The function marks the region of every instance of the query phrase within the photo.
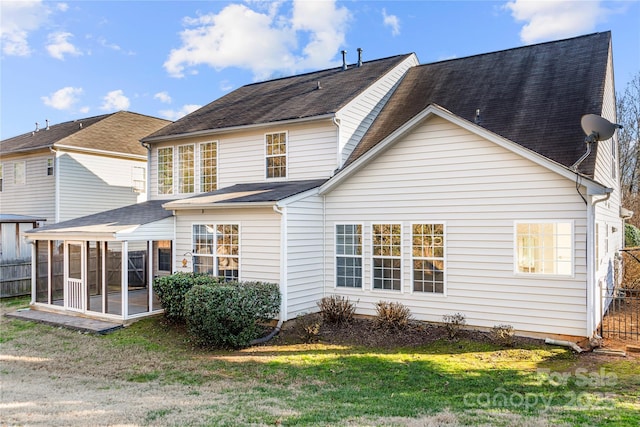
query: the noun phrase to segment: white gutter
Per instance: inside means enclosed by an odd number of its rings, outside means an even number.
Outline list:
[[[109,151],[89,148],[77,147],[58,144],[54,144],[57,149],[61,149],[69,151],[83,152],[108,156],[117,157],[127,158],[146,161],[148,156],[144,155],[130,154],[126,153]]]
[[[285,125],[303,123],[322,120],[331,119],[336,115],[333,113],[323,115],[285,120],[263,123],[235,126],[198,131],[181,134],[175,134],[142,139],[141,141],[147,143],[156,143],[166,141],[171,141],[195,137],[206,136],[210,136],[242,130],[258,129],[275,126],[281,126]]]

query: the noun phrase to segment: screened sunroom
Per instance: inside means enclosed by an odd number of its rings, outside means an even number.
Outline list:
[[[25,234],[33,242],[32,285],[32,307],[83,315],[89,317],[126,321],[160,312],[162,307],[153,288],[153,278],[173,272],[173,215],[161,207],[161,201],[147,202],[68,221],[29,231]]]

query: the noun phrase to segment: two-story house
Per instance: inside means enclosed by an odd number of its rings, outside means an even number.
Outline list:
[[[2,243],[0,259],[31,258],[31,248],[20,234],[39,225],[55,223],[146,200],[147,150],[139,143],[139,139],[170,123],[166,120],[125,111],[113,113],[51,125],[47,122],[41,127],[37,124],[33,131],[0,141],[0,234]]]
[[[359,314],[374,314],[378,300],[403,302],[418,320],[441,321],[443,314],[464,313],[469,325],[480,328],[509,323],[521,334],[555,334],[591,337],[601,317],[601,289],[614,280],[608,273],[622,240],[615,137],[589,145],[592,152],[579,162],[588,147],[580,124],[583,114],[597,114],[615,122],[611,35],[607,32],[419,66],[415,55],[408,54],[247,85],[142,139],[150,151],[150,202],[29,232],[46,268],[55,241],[62,241],[64,254],[76,254],[77,263],[68,257],[65,278],[68,288],[63,307],[124,320],[161,310],[148,286],[139,300],[136,274],[146,274],[147,283],[160,272],[159,263],[174,271],[195,271],[234,279],[278,282],[282,294],[281,321],[318,310],[317,303],[325,295],[344,295],[356,302]],[[34,273],[34,306],[54,306],[54,300],[39,297],[51,289],[51,279]],[[128,253],[144,253],[147,269],[133,268]],[[103,302],[91,308],[92,295]],[[117,295],[106,304],[112,289]],[[115,303],[121,308],[107,311]]]

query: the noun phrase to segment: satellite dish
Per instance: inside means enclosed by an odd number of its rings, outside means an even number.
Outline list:
[[[591,138],[595,141],[604,141],[610,139],[613,135],[616,129],[623,127],[621,126],[610,122],[606,119],[598,115],[592,114],[587,114],[582,116],[581,123],[582,128],[585,134],[591,139]]]

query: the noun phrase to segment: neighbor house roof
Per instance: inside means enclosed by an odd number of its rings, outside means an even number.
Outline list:
[[[53,125],[41,125],[38,130],[34,130],[27,133],[0,141],[0,153],[4,155],[62,146],[132,155],[146,156],[146,149],[140,145],[141,138],[172,122],[167,120],[126,111],[121,111],[113,113],[80,119]]]
[[[14,214],[0,214],[0,223],[32,223],[46,221],[46,218],[42,217],[30,216],[26,215]]]
[[[429,105],[438,105],[458,116],[472,122],[569,168],[587,150],[580,121],[583,114],[602,114],[605,82],[611,36],[609,31],[584,36],[418,66],[410,69],[379,115],[345,163],[349,165]],[[593,176],[594,154],[581,164],[581,172]]]
[[[246,85],[212,102],[143,139],[149,143],[159,138],[203,131],[277,122],[281,121],[321,116],[335,113],[377,80],[413,54],[405,54],[382,59],[364,62],[362,66],[349,65],[346,71],[340,67],[257,83]]]
[[[27,233],[31,238],[38,238],[39,235],[51,234],[62,235],[71,237],[77,235],[98,234],[102,235],[109,234],[113,235],[119,232],[134,230],[143,225],[162,220],[171,217],[172,213],[164,209],[161,205],[167,201],[161,200],[152,200],[111,210],[101,212],[94,214],[49,225],[32,230]]]
[[[169,202],[163,206],[167,209],[197,209],[208,207],[224,206],[250,204],[254,205],[263,204],[271,204],[305,192],[320,186],[327,180],[323,179],[312,180],[269,182],[238,184],[211,192]]]

